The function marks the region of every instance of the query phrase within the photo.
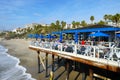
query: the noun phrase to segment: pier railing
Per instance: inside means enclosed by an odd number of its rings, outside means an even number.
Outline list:
[[[53,50],[57,51],[66,52],[66,54],[68,54],[79,57],[79,56],[83,55],[81,56],[86,56],[92,58],[94,58],[96,60],[105,60],[112,61],[118,64],[120,63],[120,48],[116,48],[114,45],[110,47],[107,47],[102,45],[94,46],[89,44],[89,43],[85,45],[75,44],[62,43],[54,42],[43,42],[33,41],[32,40],[31,45],[34,46],[46,49]]]

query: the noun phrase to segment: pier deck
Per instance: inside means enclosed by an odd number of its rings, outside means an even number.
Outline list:
[[[117,61],[112,61],[104,59],[100,59],[86,56],[80,55],[75,55],[71,53],[58,51],[56,50],[52,50],[44,48],[42,48],[34,46],[29,46],[30,49],[38,51],[43,52],[57,56],[58,56],[68,59],[79,62],[93,66],[104,69],[115,72],[119,72],[120,74],[120,63],[116,62]]]
[[[28,47],[33,50],[37,51],[37,52],[39,56],[39,52],[43,52],[47,54],[46,56],[48,56],[48,54],[51,54],[52,56],[52,60],[53,58],[52,63],[52,71],[55,71],[53,70],[54,68],[54,56],[56,56],[64,58],[68,60],[75,61],[79,63],[81,63],[89,66],[89,75],[91,76],[91,80],[93,80],[93,72],[97,72],[98,71],[94,68],[98,68],[96,69],[100,70],[102,69],[108,71],[110,75],[106,76],[107,77],[111,78],[113,80],[111,75],[112,73],[115,77],[116,75],[116,80],[118,80],[119,77],[118,77],[120,74],[120,62],[108,60],[94,57],[86,56],[72,53],[61,51],[50,49],[39,47],[31,45]],[[42,63],[44,66],[44,68],[47,69],[48,63],[46,63],[46,68],[45,67],[44,63]],[[69,70],[69,67],[67,67],[66,70]],[[48,75],[47,71],[46,70],[46,75]],[[68,77],[69,75],[69,71],[67,75]],[[70,77],[65,78],[68,80],[69,78]],[[39,61],[38,64],[41,62],[38,60]],[[48,60],[47,58],[46,60]],[[85,80],[84,78],[83,80]]]

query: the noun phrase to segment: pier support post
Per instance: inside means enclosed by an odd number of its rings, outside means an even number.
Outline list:
[[[59,67],[60,59],[59,55],[57,58],[58,58],[57,63],[57,67]]]
[[[52,70],[54,73],[54,55],[52,55]]]
[[[40,56],[39,58],[40,53],[41,52],[37,51],[38,55],[38,73],[40,73]]]
[[[91,69],[89,69],[89,72],[90,80],[93,80],[93,70]]]
[[[50,80],[54,80],[54,55],[52,55],[52,71],[50,73]]]
[[[88,71],[88,69],[85,64],[81,63],[80,62],[80,66],[82,73],[81,72],[82,78],[82,80],[86,80],[87,75]]]
[[[66,67],[66,72],[67,70],[66,76],[66,80],[69,80],[69,72],[71,71],[69,69],[70,65],[69,67],[70,63],[69,65],[69,60],[67,60]]]
[[[47,78],[48,76],[48,53],[46,53],[46,74],[45,74]]]

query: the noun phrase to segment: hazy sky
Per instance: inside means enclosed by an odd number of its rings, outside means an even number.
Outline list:
[[[120,0],[0,0],[0,30],[6,29],[4,30],[13,29],[17,27],[22,27],[26,24],[35,23],[43,23],[50,24],[51,22],[55,22],[57,20],[63,20],[67,22],[67,23],[71,23],[74,19],[76,21],[87,20],[85,21],[90,22],[90,16],[94,15],[96,22],[103,19],[104,14],[113,14],[120,13]]]

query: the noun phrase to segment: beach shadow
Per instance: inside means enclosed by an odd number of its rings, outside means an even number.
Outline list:
[[[75,78],[74,80],[77,80],[80,74],[80,71]]]
[[[65,66],[65,61],[62,57],[60,60],[59,58],[59,64],[58,62],[58,58],[55,62],[55,64],[56,64],[54,72],[58,70],[59,68],[63,66],[64,68]]]
[[[41,73],[45,71],[44,69],[43,69],[38,72],[39,73]]]
[[[64,74],[66,70],[65,70],[57,76],[54,80],[58,80],[62,74]]]

